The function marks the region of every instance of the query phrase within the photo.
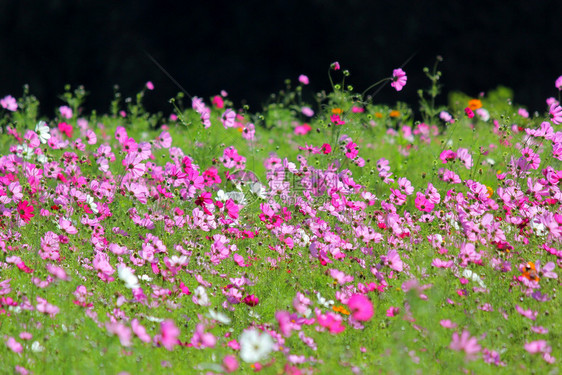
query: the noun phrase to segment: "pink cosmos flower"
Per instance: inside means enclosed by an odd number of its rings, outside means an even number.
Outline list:
[[[309,107],[305,107],[307,106],[301,108],[301,112],[306,116],[308,117],[312,117],[314,115],[314,111]]]
[[[374,313],[373,305],[369,298],[362,294],[355,294],[348,300],[347,304],[351,312],[352,317],[356,320],[361,321],[369,321],[372,317]]]
[[[151,340],[150,335],[147,333],[145,328],[141,325],[137,319],[133,319],[132,323],[131,321],[131,326],[132,330],[142,342],[149,343]]]
[[[59,106],[59,111],[62,117],[67,119],[71,119],[73,115],[73,112],[71,108],[67,106],[61,106],[60,108]]]
[[[73,129],[72,125],[69,124],[64,122],[62,122],[58,124],[58,128],[61,133],[65,134],[68,138],[72,138],[73,134]]]
[[[398,91],[401,91],[404,86],[406,85],[407,79],[406,73],[401,69],[400,68],[398,69],[394,69],[393,72],[392,81],[391,86],[395,88],[397,92]]]
[[[312,130],[312,128],[309,124],[305,123],[304,124],[297,126],[294,130],[294,134],[299,135],[304,135],[308,133]]]
[[[168,319],[161,323],[161,328],[160,334],[154,337],[154,341],[159,343],[163,346],[168,350],[171,351],[175,346],[179,344],[179,340],[178,338],[180,334],[180,330],[176,326],[173,320]]]
[[[231,109],[227,109],[223,114],[221,117],[221,121],[223,124],[224,128],[230,128],[235,126],[236,115],[235,111]]]
[[[17,205],[17,211],[21,219],[25,221],[27,224],[31,219],[31,218],[35,216],[33,213],[34,211],[34,206],[30,204],[27,200],[23,200],[25,201],[20,201]]]
[[[440,325],[444,327],[449,329],[456,328],[457,326],[457,324],[453,322],[452,321],[447,319],[448,320],[442,320],[440,321]]]
[[[153,89],[154,91],[154,85],[151,81],[147,81],[146,83],[146,87],[147,89],[152,91]]]
[[[327,143],[324,143],[321,147],[323,154],[327,154],[331,153],[332,149],[331,145]]]
[[[466,107],[465,110],[465,112],[468,118],[471,119],[474,117],[474,112],[468,107]]]
[[[196,327],[194,334],[192,338],[191,343],[194,347],[199,348],[213,348],[216,344],[217,339],[213,334],[205,331],[205,326],[199,322]]]
[[[17,342],[13,337],[9,337],[7,341],[6,342],[6,346],[11,350],[16,353],[20,353],[23,351],[23,347],[21,343]]]
[[[481,351],[481,347],[478,343],[476,337],[470,337],[470,332],[464,329],[460,337],[458,333],[454,332],[452,336],[452,341],[449,347],[453,350],[460,351],[465,351],[467,359],[471,360],[476,358],[476,354]]]
[[[218,95],[217,95],[213,97],[211,101],[213,105],[219,109],[225,108],[224,107],[224,101],[222,97]]]
[[[538,341],[534,341],[527,343],[525,343],[524,348],[527,351],[532,354],[544,352],[548,352],[552,349],[551,348],[547,343],[545,340],[536,340]]]
[[[300,83],[302,83],[304,85],[308,85],[309,83],[309,78],[305,75],[300,75],[298,79]]]
[[[253,307],[259,304],[259,298],[257,297],[253,294],[246,296],[243,300],[243,302],[247,305],[251,307]]]
[[[393,317],[397,315],[400,311],[401,310],[397,307],[391,306],[386,312],[386,316],[389,317]]]
[[[320,326],[328,329],[331,334],[337,334],[343,332],[346,326],[342,325],[342,320],[341,316],[330,312],[325,313],[327,314],[322,314],[320,310],[316,308],[315,314],[316,312],[317,321]]]
[[[549,112],[551,116],[551,120],[554,124],[558,124],[562,123],[562,108],[557,102],[553,102],[550,106],[549,108]]]
[[[341,125],[345,124],[345,121],[340,119],[340,116],[337,114],[332,114],[330,118],[331,122],[335,124],[336,125]]]
[[[523,309],[523,308],[516,304],[515,307],[516,311],[523,316],[532,320],[536,320],[538,313],[538,311],[532,311],[531,309],[527,310]]]
[[[330,69],[336,70],[334,71],[340,70],[340,66],[339,62],[335,61],[337,62],[333,62],[330,67],[332,68]]]
[[[10,95],[9,95],[0,100],[0,106],[1,106],[6,109],[13,112],[17,110],[18,107],[16,99]]]
[[[397,251],[393,249],[388,252],[386,256],[381,256],[382,261],[383,259],[384,264],[389,266],[392,269],[398,272],[402,272],[404,267],[403,261],[401,259]]]
[[[55,277],[61,280],[69,281],[70,279],[64,270],[64,269],[58,266],[49,263],[46,266],[47,271],[50,273]]]
[[[555,82],[555,86],[559,91],[562,90],[562,76],[561,76],[557,78]]]
[[[106,322],[105,326],[108,331],[113,334],[117,335],[119,339],[122,346],[131,346],[132,342],[132,336],[131,329],[122,323],[116,322]]]
[[[223,358],[223,366],[222,364],[223,369],[226,373],[230,373],[234,372],[238,369],[239,365],[238,361],[234,355],[228,355]]]

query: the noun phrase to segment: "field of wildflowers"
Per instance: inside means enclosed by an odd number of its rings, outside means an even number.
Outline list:
[[[85,90],[67,88],[61,98],[65,103],[49,118],[38,118],[38,100],[26,89],[19,99],[7,95],[0,102],[0,227],[0,318],[2,373],[35,374],[241,373],[306,374],[556,373],[560,355],[561,309],[557,299],[558,269],[562,262],[562,195],[559,182],[562,178],[561,77],[552,88],[557,97],[546,99],[545,113],[532,113],[512,103],[510,90],[502,88],[473,97],[451,92],[447,108],[435,107],[440,72],[425,70],[432,86],[419,92],[421,121],[415,121],[412,107],[400,102],[391,107],[375,103],[374,87],[360,94],[344,81],[350,75],[335,62],[328,71],[333,90],[306,97],[308,78],[303,75],[269,100],[260,112],[234,108],[225,91],[207,101],[181,93],[171,101],[175,112],[169,116],[145,112],[141,100],[155,88],[150,81],[136,97],[123,100],[117,91],[107,114],[81,113]],[[407,83],[407,73],[398,68],[376,88],[400,91]]]

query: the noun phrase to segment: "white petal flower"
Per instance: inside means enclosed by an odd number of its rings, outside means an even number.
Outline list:
[[[50,131],[50,130],[47,124],[43,121],[39,121],[35,127],[35,131],[39,137],[41,143],[45,144],[51,138]]]
[[[257,182],[250,184],[250,191],[254,194],[258,196],[259,198],[264,199],[266,198],[266,190],[264,186],[258,182]]]
[[[134,289],[140,288],[139,282],[137,277],[134,274],[131,269],[125,266],[120,265],[119,267],[118,265],[118,277],[125,282],[127,288]]]
[[[44,351],[45,348],[41,345],[39,341],[34,341],[31,347],[31,350],[34,352],[40,352]]]
[[[205,289],[203,286],[199,286],[195,289],[193,297],[193,302],[199,305],[204,306],[208,306],[211,304],[209,298]]]
[[[227,325],[231,323],[231,319],[225,314],[221,312],[211,309],[209,311],[208,317],[219,322],[223,324],[227,324]]]
[[[274,345],[272,337],[267,333],[258,331],[257,329],[252,329],[248,330],[245,330],[241,335],[239,339],[240,345],[240,358],[247,363],[254,363],[266,358],[273,349],[273,345]]]
[[[462,274],[462,276],[473,281],[478,283],[479,284],[481,288],[486,288],[486,286],[481,279],[478,274],[475,273],[468,269],[465,269]]]

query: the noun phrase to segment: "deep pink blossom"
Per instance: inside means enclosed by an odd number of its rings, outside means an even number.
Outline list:
[[[404,86],[406,85],[407,79],[406,73],[400,68],[399,69],[395,69],[393,70],[392,81],[391,86],[395,88],[397,92],[398,91],[401,91]]]
[[[362,294],[353,294],[350,298],[347,303],[348,306],[351,311],[351,314],[354,319],[360,321],[369,321],[372,317],[374,313],[373,305],[369,298]]]

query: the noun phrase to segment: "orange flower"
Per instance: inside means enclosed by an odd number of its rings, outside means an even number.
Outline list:
[[[382,118],[383,116],[383,114],[379,112],[375,112],[375,117],[378,118]]]
[[[392,110],[390,113],[390,117],[391,117],[395,118],[400,116],[400,112],[396,110]]]
[[[332,111],[333,114],[342,114],[342,112],[343,112],[341,108],[333,108]]]
[[[488,197],[491,198],[494,192],[494,190],[490,187],[486,186],[488,193]]]
[[[477,99],[471,99],[468,104],[468,107],[472,110],[474,111],[482,107],[482,103],[481,100]]]
[[[537,281],[537,283],[540,279],[536,270],[536,268],[533,262],[527,262],[524,270],[521,275],[531,281]]]
[[[349,311],[342,306],[334,306],[332,307],[333,311],[338,312],[345,315],[349,315],[350,313]]]

